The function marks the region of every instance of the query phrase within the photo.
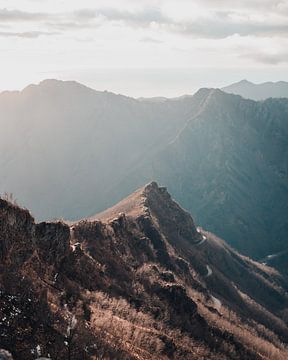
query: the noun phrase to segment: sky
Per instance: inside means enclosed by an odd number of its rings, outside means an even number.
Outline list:
[[[288,0],[104,0],[0,0],[0,90],[8,90],[21,89],[31,83],[36,83],[47,78],[78,81],[98,90],[107,90],[135,97],[144,96],[165,96],[169,97],[192,93],[201,87],[221,87],[245,78],[256,83],[281,80],[288,81]]]

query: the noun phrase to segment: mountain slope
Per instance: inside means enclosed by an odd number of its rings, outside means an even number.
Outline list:
[[[1,346],[12,353],[15,359],[33,359],[38,355],[61,359],[90,359],[94,356],[112,359],[248,359],[284,359],[288,356],[284,344],[288,335],[288,329],[286,324],[288,300],[287,293],[287,279],[279,275],[276,271],[241,256],[212,234],[196,228],[190,215],[173,201],[165,188],[159,188],[156,183],[151,183],[138,191],[115,207],[93,219],[83,220],[69,226],[64,223],[35,223],[29,213],[3,200],[0,201],[1,232],[0,253],[1,257],[0,338]]]
[[[288,187],[288,99],[271,99],[261,102],[245,100],[238,96],[225,94],[219,90],[204,89],[200,91],[207,96],[201,111],[196,114],[177,135],[171,143],[139,164],[137,168],[132,170],[122,182],[117,185],[117,189],[131,189],[133,184],[139,185],[152,179],[168,185],[174,197],[195,215],[195,219],[204,227],[221,236],[243,253],[259,258],[288,249],[286,242],[287,237]]]
[[[0,164],[1,168],[0,193],[13,193],[20,203],[28,207],[40,219],[58,217],[73,220],[91,215],[103,210],[153,179],[168,185],[172,194],[180,204],[192,212],[200,225],[222,237],[243,253],[258,259],[287,250],[288,223],[286,218],[288,199],[287,163],[288,155],[288,99],[269,99],[259,103],[212,89],[201,89],[195,95],[162,101],[141,101],[106,92],[98,92],[77,83],[48,80],[36,86],[30,86],[21,92],[1,93],[0,98],[1,131],[0,136]]]
[[[240,95],[245,98],[249,99],[258,100],[262,100],[270,98],[284,98],[282,97],[288,98],[288,82],[281,81],[277,82],[268,82],[257,84],[255,84],[246,80],[243,80],[238,82],[222,88],[222,90],[226,92],[231,94]]]
[[[65,82],[53,80],[47,80],[37,85],[32,85],[20,92],[8,92],[0,94],[0,117],[1,121],[0,144],[0,164],[3,176],[0,181],[0,193],[8,192],[13,193],[19,202],[30,208],[41,219],[59,217],[74,219],[91,214],[95,209],[94,198],[98,200],[98,210],[112,204],[116,200],[101,196],[104,190],[111,187],[152,148],[155,148],[170,141],[177,130],[184,124],[189,113],[197,110],[199,99],[186,99],[161,103],[148,103],[112,93],[95,91],[75,82]],[[59,198],[63,200],[59,205]]]

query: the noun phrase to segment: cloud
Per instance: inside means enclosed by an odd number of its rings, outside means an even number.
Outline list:
[[[12,24],[18,22],[30,22],[38,28],[40,24],[44,26],[43,30],[55,29],[62,32],[83,29],[89,29],[96,28],[107,22],[118,22],[129,27],[148,28],[157,26],[162,31],[190,36],[194,38],[223,39],[236,34],[243,36],[287,37],[288,33],[288,22],[284,10],[288,9],[287,0],[279,1],[271,1],[274,9],[278,9],[282,15],[272,15],[263,10],[259,16],[258,12],[255,13],[243,12],[238,8],[228,8],[232,1],[224,0],[213,0],[213,4],[219,4],[219,10],[212,10],[207,4],[212,4],[212,0],[202,0],[201,5],[206,4],[205,12],[200,16],[188,19],[173,18],[173,14],[166,14],[160,7],[148,7],[132,11],[117,9],[118,8],[79,9],[74,11],[63,13],[33,13],[16,10],[10,10],[4,9],[0,10],[0,24],[3,22]],[[267,0],[258,1],[252,0],[250,6],[258,7],[263,6],[263,1],[269,8]],[[246,0],[240,3],[246,3]]]
[[[140,42],[148,43],[157,44],[163,43],[163,41],[150,37],[147,37],[140,39]]]
[[[4,31],[6,32],[0,32],[0,36],[3,37],[16,37],[30,39],[37,38],[43,35],[45,36],[49,36],[57,34],[58,33],[48,32],[35,31],[23,32],[8,32]]]
[[[48,13],[34,13],[17,10],[0,9],[0,23],[3,22],[17,22],[22,21],[20,22],[27,21],[37,21],[45,19],[50,16],[49,15]]]
[[[16,10],[0,9],[0,24],[4,22],[6,23],[25,22],[34,22],[36,24],[40,22],[46,22],[46,25],[56,27],[69,29],[76,28],[91,28],[91,26],[99,24],[99,19],[110,21],[120,21],[132,26],[148,27],[152,22],[159,23],[168,23],[170,20],[164,16],[159,8],[146,8],[142,10],[134,11],[121,10],[114,8],[101,8],[99,9],[80,9],[73,12],[59,13],[37,13],[27,12],[15,9]]]
[[[262,21],[257,20],[244,16],[236,16],[236,14],[231,12],[221,12],[210,13],[210,17],[204,17],[191,21],[185,22],[181,24],[173,24],[172,30],[181,33],[197,37],[220,39],[228,37],[237,34],[241,36],[247,36],[251,35],[256,36],[288,36],[288,22],[283,23],[275,20],[270,22],[266,19]]]
[[[12,26],[17,24],[28,23],[37,28],[41,25],[45,29],[53,28],[60,30],[67,30],[83,28],[89,28],[92,24],[88,23],[84,17],[78,16],[71,12],[63,13],[51,13],[47,12],[37,13],[27,12],[18,10],[14,10],[0,9],[0,23]],[[50,32],[28,31],[30,32],[9,33],[8,31],[6,36],[17,36],[23,34],[25,35],[21,37],[29,37],[31,34],[31,37],[36,37],[37,34],[42,35],[50,35],[59,34],[59,32]],[[3,32],[3,36],[5,36]]]
[[[287,7],[287,0],[243,0],[239,1],[223,0],[199,0],[198,3],[203,6],[207,7],[208,6],[214,8],[226,10],[252,10],[258,10],[267,12],[271,13],[271,11],[278,13],[284,8]]]
[[[288,63],[288,51],[282,51],[284,52],[279,52],[271,54],[272,53],[257,52],[253,52],[247,53],[244,55],[241,56],[243,57],[249,58],[251,59],[258,62],[270,65],[275,65]]]
[[[288,36],[288,23],[287,19],[271,18],[266,17],[260,20],[250,15],[238,11],[228,10],[217,11],[207,10],[205,15],[194,19],[176,20],[163,13],[160,8],[147,8],[143,10],[133,11],[124,11],[111,8],[104,8],[102,9],[84,9],[76,11],[74,14],[79,23],[83,26],[91,25],[91,21],[102,18],[108,21],[119,21],[124,23],[129,26],[146,27],[157,24],[161,30],[178,33],[200,38],[212,38],[219,39],[228,37],[238,33],[241,36],[255,35],[256,36]],[[222,1],[217,2],[226,3],[225,0]]]
[[[174,21],[163,15],[159,8],[146,8],[142,10],[132,11],[121,10],[114,8],[100,8],[98,9],[82,9],[72,12],[60,14],[54,14],[54,17],[50,16],[46,24],[48,27],[63,31],[68,30],[90,29],[99,27],[106,22],[119,22],[129,27],[148,28],[152,23],[164,25]]]
[[[170,21],[170,19],[163,15],[163,14],[159,8],[146,8],[142,10],[134,11],[121,10],[114,8],[104,8],[100,9],[83,9],[73,12],[78,20],[92,20],[99,17],[102,17],[109,21],[122,21],[131,25],[143,26],[147,26],[154,22],[157,23],[166,23]]]

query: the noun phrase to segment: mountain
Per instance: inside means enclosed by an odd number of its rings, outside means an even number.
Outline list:
[[[273,82],[268,82],[257,84],[246,80],[242,80],[238,82],[222,88],[222,90],[226,92],[231,94],[240,95],[245,98],[256,100],[264,100],[270,98],[288,98],[288,82],[283,81]]]
[[[201,89],[200,93],[204,101],[201,109],[196,115],[191,117],[170,143],[138,164],[115,189],[115,194],[120,189],[129,189],[153,179],[166,184],[177,201],[194,214],[196,220],[202,226],[219,235],[243,253],[257,258],[287,250],[287,242],[288,224],[287,220],[288,202],[288,99],[269,99],[263,102],[257,102],[249,100],[217,90]]]
[[[152,149],[169,142],[184,123],[190,111],[197,111],[200,102],[196,99],[192,100],[167,101],[163,103],[145,102],[107,92],[98,92],[75,82],[65,82],[54,80],[47,80],[37,85],[32,85],[20,92],[5,92],[0,95],[1,130],[0,135],[0,164],[1,170],[0,193],[8,192],[13,193],[16,198],[35,213],[38,219],[57,217],[76,219],[90,214],[112,204],[115,200],[101,194],[118,182],[134,164]],[[94,209],[96,197],[98,208]]]
[[[13,193],[19,203],[31,209],[38,219],[64,218],[74,220],[102,211],[153,179],[168,186],[173,196],[180,204],[193,213],[198,224],[223,238],[243,253],[258,259],[287,250],[288,224],[287,220],[288,202],[287,160],[288,156],[288,99],[270,99],[259,102],[249,100],[214,89],[201,89],[194,95],[160,101],[138,100],[107,92],[98,92],[75,82],[47,80],[37,85],[30,86],[21,92],[5,92],[0,95],[1,130],[0,135],[0,164],[1,168],[0,193]]]
[[[115,206],[93,217],[72,223],[58,222],[48,222],[36,223],[28,211],[1,199],[0,204],[0,285],[0,343],[2,348],[12,353],[15,360],[31,360],[41,356],[56,359],[80,360],[85,359],[200,359],[283,360],[287,358],[288,314],[287,278],[281,275],[277,271],[242,256],[213,234],[195,226],[190,214],[181,208],[171,197],[166,189],[153,182],[135,192]]]

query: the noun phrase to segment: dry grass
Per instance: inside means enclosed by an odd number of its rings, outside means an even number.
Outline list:
[[[216,327],[233,334],[239,341],[254,352],[262,356],[263,359],[268,360],[286,360],[288,357],[288,350],[287,345],[283,344],[273,332],[264,326],[248,319],[240,319],[235,312],[222,305],[221,310],[221,314],[219,314],[209,311],[205,305],[205,302],[201,294],[198,294],[199,302],[197,303],[199,311],[210,323]]]
[[[169,346],[177,348],[173,355],[175,359],[212,359],[219,359],[219,354],[211,352],[201,341],[197,341],[186,334],[178,330],[169,327],[165,321],[157,321],[152,317],[131,307],[125,300],[112,298],[101,292],[90,294],[93,302],[91,306],[92,314],[91,326],[93,327],[98,335],[104,336],[109,343],[113,343],[116,348],[127,351],[138,359],[170,359],[172,355],[164,352],[169,352]],[[226,359],[223,355],[222,359]]]

